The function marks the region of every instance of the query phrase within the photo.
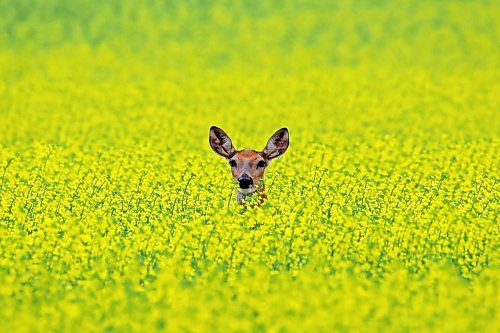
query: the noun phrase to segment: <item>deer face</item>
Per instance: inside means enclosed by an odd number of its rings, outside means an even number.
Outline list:
[[[210,128],[209,140],[211,148],[218,154],[224,157],[230,165],[234,181],[238,182],[239,186],[238,191],[244,194],[249,194],[255,192],[263,181],[264,172],[271,160],[284,154],[289,145],[289,134],[287,129],[283,128],[274,133],[269,140],[264,150],[260,151],[245,149],[238,151],[235,149],[228,135],[220,128],[213,126]]]
[[[264,173],[267,163],[264,157],[258,152],[254,150],[246,149],[237,152],[234,156],[229,159],[228,162],[230,164],[233,177],[233,179],[237,180],[239,185],[239,191],[243,193],[252,193],[260,183],[264,175]]]

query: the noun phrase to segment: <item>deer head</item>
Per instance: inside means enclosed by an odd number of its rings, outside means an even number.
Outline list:
[[[258,151],[250,149],[237,150],[235,149],[229,136],[221,129],[215,126],[211,126],[209,136],[209,142],[212,149],[219,155],[225,158],[230,165],[233,179],[237,181],[239,186],[237,190],[237,199],[240,204],[246,196],[258,191],[263,193],[264,186],[263,181],[265,169],[273,159],[283,155],[289,146],[289,133],[287,128],[283,128],[275,132],[268,141],[266,146],[262,151]]]

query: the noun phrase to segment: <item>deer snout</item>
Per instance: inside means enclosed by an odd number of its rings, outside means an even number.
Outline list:
[[[240,188],[244,189],[248,189],[252,184],[253,186],[253,181],[251,177],[248,175],[247,174],[243,174],[242,176],[238,178],[238,180]]]

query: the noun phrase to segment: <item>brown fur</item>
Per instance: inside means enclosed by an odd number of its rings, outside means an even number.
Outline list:
[[[218,154],[224,157],[232,165],[231,169],[234,180],[238,180],[244,174],[249,176],[253,180],[253,185],[248,189],[238,189],[236,195],[237,200],[239,204],[244,204],[247,197],[256,193],[259,197],[258,204],[261,205],[267,198],[264,192],[265,188],[263,181],[265,170],[271,160],[282,155],[287,149],[289,145],[289,136],[287,128],[283,128],[274,133],[269,140],[263,151],[258,151],[250,149],[245,149],[237,151],[233,146],[229,136],[220,128],[213,126],[210,128],[209,141],[211,148]]]

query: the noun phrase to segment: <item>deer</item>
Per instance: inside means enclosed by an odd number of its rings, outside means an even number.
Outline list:
[[[267,198],[265,193],[264,176],[265,170],[272,160],[281,156],[285,153],[289,146],[289,133],[287,128],[282,128],[275,132],[270,138],[262,151],[258,151],[251,149],[236,150],[234,147],[230,138],[220,127],[212,126],[209,133],[209,144],[213,151],[219,155],[225,158],[230,165],[233,179],[239,185],[236,191],[236,199],[238,204],[244,205],[249,198],[255,194],[258,196],[257,205],[259,206],[263,204]]]

